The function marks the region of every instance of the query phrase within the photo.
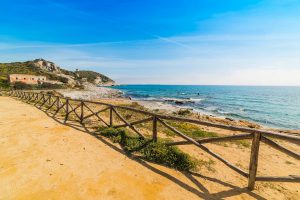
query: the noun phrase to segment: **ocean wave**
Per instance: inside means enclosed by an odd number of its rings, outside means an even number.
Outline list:
[[[232,113],[224,111],[220,110],[216,110],[217,113],[224,115],[230,115]]]
[[[200,102],[204,100],[200,98],[199,98],[190,98],[190,100],[196,102]]]

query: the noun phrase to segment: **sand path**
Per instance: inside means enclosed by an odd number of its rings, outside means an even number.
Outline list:
[[[49,117],[43,112],[31,105],[8,97],[0,97],[0,199],[126,199],[219,199],[223,198],[234,199],[266,199],[253,192],[248,192],[245,188],[233,187],[216,179],[207,177],[201,178],[203,182],[207,182],[211,188],[218,188],[214,194],[203,185],[193,177],[165,167],[134,160],[123,154],[117,146],[113,146],[105,140],[93,136],[84,132],[62,124]]]
[[[181,184],[185,185],[192,190],[196,187],[183,175],[179,172],[159,166],[149,165],[148,168],[115,150],[91,135],[61,124],[50,118],[43,112],[32,106],[8,97],[0,97],[0,189],[0,199],[197,199],[199,194],[197,195],[181,186]],[[157,172],[168,173],[169,179],[157,173]],[[173,175],[178,182],[171,181]]]

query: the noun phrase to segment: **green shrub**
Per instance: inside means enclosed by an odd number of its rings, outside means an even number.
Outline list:
[[[15,82],[13,86],[14,89],[17,90],[29,90],[33,89],[33,86],[22,82]]]
[[[185,116],[186,115],[192,114],[190,113],[192,112],[188,109],[180,109],[176,114]]]
[[[65,86],[61,84],[56,84],[48,83],[44,82],[44,83],[36,85],[34,85],[34,89],[63,89]]]
[[[10,88],[10,84],[6,78],[0,77],[0,88],[2,89],[6,89]]]
[[[43,89],[60,89],[64,88],[64,86],[60,84],[53,84],[49,83],[35,84],[37,85],[28,84],[21,82],[15,82],[13,85],[13,89],[18,90],[26,90]]]
[[[120,144],[127,153],[131,153],[135,152],[139,154],[146,160],[167,166],[182,171],[188,171],[192,170],[196,168],[196,161],[176,147],[172,146],[166,146],[162,141],[155,142],[150,139],[144,139],[139,137],[135,137],[130,135],[123,129],[105,128],[100,128],[99,131],[101,135],[110,139],[114,142],[120,143]]]
[[[123,138],[125,134],[125,131],[122,129],[108,128],[100,128],[99,130],[101,135],[110,139],[115,143],[121,143],[122,136]]]
[[[141,151],[145,159],[153,162],[165,165],[169,167],[174,168],[181,171],[188,171],[192,170],[196,168],[196,162],[187,154],[181,151],[181,150],[174,146],[168,146],[163,143],[159,142],[151,142],[144,148]]]

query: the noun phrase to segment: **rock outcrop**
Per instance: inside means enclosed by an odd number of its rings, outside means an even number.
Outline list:
[[[61,71],[60,72],[60,67],[58,67],[55,63],[48,61],[47,61],[43,59],[37,59],[33,61],[33,64],[37,67],[38,67],[43,70],[55,73],[60,73]]]

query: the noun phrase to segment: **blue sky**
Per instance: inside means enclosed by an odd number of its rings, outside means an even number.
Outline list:
[[[300,1],[294,0],[229,0],[225,1],[215,0],[146,0],[103,0],[93,1],[41,0],[37,1],[29,0],[0,0],[0,62],[24,61],[39,58],[44,58],[50,60],[67,69],[93,70],[106,74],[121,83],[200,84],[249,85],[300,85]]]

